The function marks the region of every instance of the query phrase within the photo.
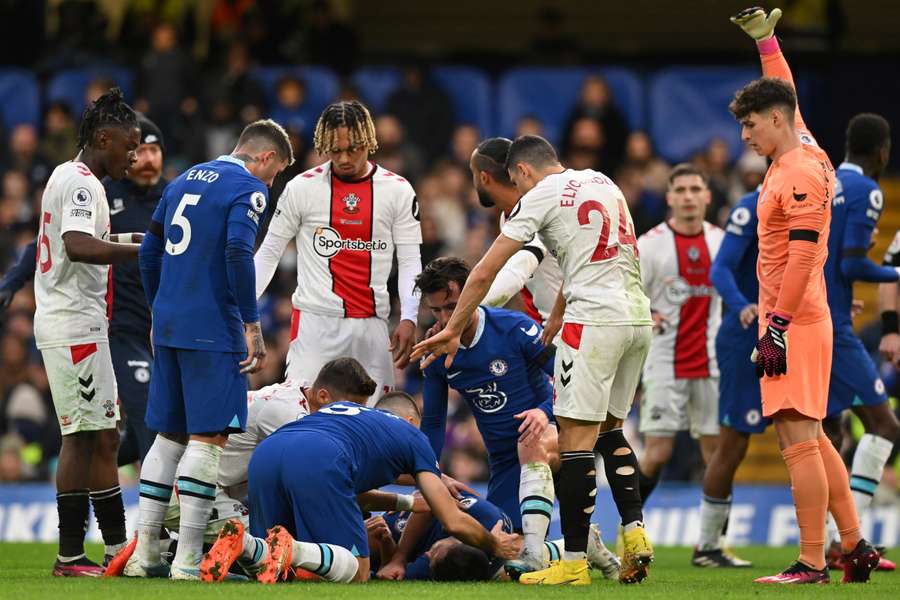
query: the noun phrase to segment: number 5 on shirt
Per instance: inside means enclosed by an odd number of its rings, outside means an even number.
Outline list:
[[[165,249],[168,254],[175,256],[182,254],[187,250],[191,239],[191,224],[187,217],[183,214],[187,205],[197,205],[202,197],[198,194],[184,194],[181,199],[173,215],[171,225],[180,227],[182,230],[182,236],[180,242],[174,243],[167,238]]]

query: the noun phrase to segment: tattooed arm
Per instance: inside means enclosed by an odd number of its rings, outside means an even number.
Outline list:
[[[244,333],[248,351],[247,358],[240,363],[242,373],[256,373],[264,368],[266,361],[266,349],[260,323],[258,320],[257,322],[244,324]]]

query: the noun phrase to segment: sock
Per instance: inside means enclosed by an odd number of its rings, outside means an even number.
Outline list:
[[[559,561],[562,556],[564,551],[564,539],[560,539],[556,540],[543,542],[542,557],[545,562]]]
[[[176,472],[176,487],[180,504],[179,543],[172,566],[183,569],[198,569],[203,553],[203,539],[214,504],[219,460],[222,453],[222,448],[214,444],[191,440],[188,444]]]
[[[245,531],[243,541],[243,551],[238,561],[242,567],[251,572],[256,572],[265,561],[269,554],[268,549],[263,539],[256,538]]]
[[[615,502],[623,524],[627,524],[643,521],[642,506],[638,477],[639,472],[637,460],[621,429],[615,429],[608,432],[601,433],[595,445],[595,451],[603,457],[605,471],[611,490],[612,495]]]
[[[160,531],[171,497],[177,467],[186,447],[158,434],[141,466],[139,506],[138,539],[134,554],[144,565],[155,565],[161,562],[159,546]]]
[[[889,459],[893,448],[893,443],[882,437],[866,433],[861,438],[853,457],[850,481],[850,487],[856,506],[858,515],[862,515],[870,505],[874,494],[883,473],[885,465]]]
[[[328,581],[344,583],[351,583],[356,575],[359,565],[359,561],[350,551],[345,548],[331,544],[322,544],[293,541],[291,566],[300,567],[317,575]]]
[[[638,474],[639,492],[642,503],[642,506],[645,505],[651,494],[660,481],[661,471],[652,476],[645,475],[638,467]]]
[[[522,527],[524,538],[524,552],[534,557],[540,557],[542,553],[542,545],[546,537],[550,523],[554,498],[554,490],[552,472],[548,464],[544,462],[531,462],[521,466],[521,471],[519,489],[520,507],[522,518]]]
[[[826,553],[833,542],[839,541],[839,535],[837,526],[831,513],[829,512],[826,518],[826,530],[825,547]]]
[[[121,548],[125,546],[127,541],[124,506],[120,486],[115,486],[107,489],[90,492],[90,498],[94,513],[101,531],[105,546],[105,554],[109,556],[115,556]]]
[[[861,538],[859,519],[853,497],[850,491],[849,479],[846,468],[839,454],[826,436],[822,435],[818,440],[820,452],[825,471],[828,490],[828,510],[833,516],[840,534],[842,550],[846,553],[854,549]]]
[[[725,499],[712,498],[704,495],[701,500],[700,511],[700,533],[697,548],[702,551],[716,550],[720,548],[720,539],[727,523],[732,501],[731,496]]]
[[[593,452],[589,451],[561,452],[560,488],[559,496],[561,519],[561,527],[565,542],[565,548],[563,556],[564,560],[583,560],[586,556],[590,519],[595,507],[597,489],[595,459]]]
[[[815,440],[809,440],[792,445],[781,451],[789,472],[792,491],[800,533],[800,561],[817,570],[822,570],[825,566],[824,554],[825,518],[828,506],[828,485],[827,476],[820,452],[820,443]]]
[[[89,489],[60,492],[56,495],[59,520],[59,545],[58,560],[65,562],[76,560],[84,556],[84,539],[87,528],[89,509]]]

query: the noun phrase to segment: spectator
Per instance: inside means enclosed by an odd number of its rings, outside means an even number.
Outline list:
[[[375,119],[376,134],[378,142],[378,150],[374,156],[374,160],[383,167],[393,172],[400,174],[414,183],[418,181],[422,175],[424,167],[420,150],[406,140],[405,130],[397,117],[391,114],[382,114]]]
[[[9,210],[15,209],[15,214],[14,221],[20,223],[26,223],[32,219],[32,206],[30,201],[28,180],[22,172],[15,170],[10,170],[3,174],[2,187],[2,197],[4,203],[8,202],[12,205]]]
[[[582,118],[589,118],[599,122],[605,141],[600,157],[600,165],[605,172],[615,172],[623,161],[628,130],[624,116],[616,105],[608,85],[600,75],[591,75],[586,78],[582,86],[578,103],[571,113],[563,130],[562,155],[568,154],[569,147],[573,142],[574,125]]]
[[[49,176],[49,169],[40,152],[38,133],[34,126],[27,124],[19,124],[12,131],[9,138],[9,155],[6,161],[5,169],[14,169],[24,174],[27,178],[30,188],[43,184]]]
[[[89,106],[111,88],[118,85],[113,79],[105,76],[101,76],[93,79],[89,82],[85,89],[84,102],[85,106]]]
[[[730,177],[731,182],[729,190],[729,204],[733,205],[745,194],[755,189],[762,184],[763,180],[768,169],[768,164],[766,159],[755,152],[747,150],[740,156]]]
[[[591,118],[584,117],[579,119],[572,124],[570,139],[562,162],[569,168],[578,170],[589,169],[604,170],[601,161],[605,140],[602,126],[598,121]]]
[[[77,129],[73,119],[71,109],[67,104],[60,102],[53,102],[45,110],[43,124],[44,129],[40,147],[40,153],[45,159],[51,169],[64,162],[71,159],[77,152]]]
[[[661,197],[665,195],[668,185],[668,178],[670,170],[670,166],[656,155],[649,136],[643,131],[634,131],[628,137],[626,148],[626,164],[639,170],[641,175],[641,184],[643,188]]]
[[[531,135],[544,136],[544,124],[537,116],[531,115],[524,115],[516,124],[515,137],[526,135]]]
[[[179,47],[175,27],[168,23],[162,23],[155,28],[152,34],[150,49],[141,60],[137,76],[137,99],[135,108],[144,113],[160,127],[165,140],[174,139],[179,122],[178,115],[185,109],[184,102],[192,95],[193,67],[190,59]]]
[[[310,63],[327,65],[342,75],[346,75],[356,67],[359,56],[359,37],[356,30],[349,24],[336,18],[328,0],[315,0],[310,8],[310,28],[308,32],[307,52]]]
[[[276,87],[276,103],[269,112],[271,117],[286,129],[297,133],[307,140],[311,140],[318,116],[309,105],[307,101],[306,86],[305,82],[293,75],[286,75],[279,80]]]
[[[712,201],[709,207],[707,218],[718,225],[722,224],[718,217],[722,210],[728,206],[728,192],[730,185],[729,167],[731,158],[728,144],[720,138],[713,138],[703,152],[694,157],[693,162],[706,173],[710,190],[712,194]]]
[[[24,449],[24,443],[20,437],[14,433],[10,433],[0,437],[0,481],[7,482],[20,482],[29,479],[26,469],[26,466],[22,458],[22,453]]]
[[[633,166],[626,166],[619,170],[614,177],[615,182],[623,193],[634,223],[636,236],[638,237],[665,219],[666,209],[662,199],[651,192],[642,187],[641,171]]]
[[[531,43],[531,58],[533,63],[542,64],[569,65],[578,63],[581,55],[581,50],[574,37],[565,28],[565,17],[563,13],[558,7],[548,4],[539,10],[536,24],[537,28]]]
[[[388,112],[397,116],[408,134],[408,139],[424,152],[426,163],[430,165],[439,157],[444,155],[448,150],[453,128],[452,106],[448,97],[443,91],[432,84],[426,74],[419,66],[411,65],[404,69],[401,84],[388,98],[386,106]]]
[[[211,120],[218,124],[230,124],[239,128],[260,118],[264,111],[265,99],[262,87],[250,74],[251,61],[246,46],[243,42],[233,42],[229,47],[226,54],[226,63],[223,70],[217,74],[208,87],[208,104],[212,109]]]
[[[471,124],[466,123],[460,125],[454,130],[451,142],[451,152],[453,162],[467,170],[473,152],[481,139],[481,134],[476,126]]]

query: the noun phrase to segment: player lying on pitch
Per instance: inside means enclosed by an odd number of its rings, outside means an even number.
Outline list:
[[[451,535],[496,557],[509,560],[520,555],[521,537],[503,532],[500,520],[489,532],[460,508],[441,479],[435,456],[426,438],[417,428],[421,419],[418,407],[405,396],[393,395],[379,401],[374,410],[346,402],[331,403],[315,414],[282,427],[259,445],[249,464],[250,534],[239,520],[231,520],[201,564],[201,577],[206,581],[221,581],[235,560],[265,584],[287,579],[297,566],[332,582],[367,582],[370,572],[368,538],[357,500],[358,494],[395,482],[400,474],[410,474],[438,520]],[[296,460],[312,456],[328,457],[324,460]]]
[[[422,431],[426,434],[437,456],[444,445],[449,387],[460,393],[472,411],[489,453],[490,475],[487,499],[502,508],[511,518],[513,527],[524,533],[524,553],[506,566],[514,580],[522,573],[547,567],[543,545],[549,527],[554,499],[553,473],[559,471],[560,464],[556,428],[548,426],[552,418],[553,389],[549,378],[553,373],[555,346],[541,342],[542,328],[524,313],[481,305],[471,317],[461,337],[462,345],[452,366],[448,369],[442,361],[435,361],[424,370]],[[442,328],[449,322],[469,274],[469,268],[462,259],[443,256],[430,262],[416,280],[425,302]],[[604,577],[618,578],[618,558],[606,550],[606,560],[602,561]]]

